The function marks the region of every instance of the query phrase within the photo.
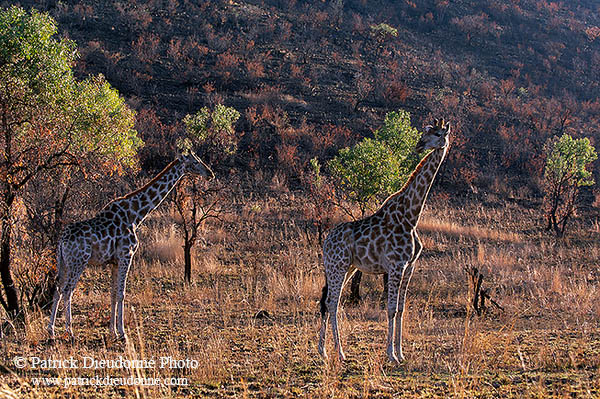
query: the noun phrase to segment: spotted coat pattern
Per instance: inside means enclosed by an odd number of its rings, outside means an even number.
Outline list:
[[[151,211],[158,207],[183,176],[188,173],[213,178],[213,172],[194,153],[180,156],[143,187],[106,205],[94,218],[67,225],[62,232],[57,249],[57,261],[58,275],[57,288],[54,295],[48,330],[51,339],[54,339],[54,325],[60,301],[64,298],[65,308],[66,331],[73,338],[71,326],[71,301],[74,289],[83,271],[88,264],[99,265],[111,264],[111,308],[110,331],[119,339],[125,339],[123,316],[123,305],[127,276],[134,255],[138,247],[137,229]]]
[[[389,197],[373,215],[356,221],[343,223],[333,228],[326,238],[323,245],[323,257],[326,281],[321,302],[321,324],[319,344],[319,352],[323,357],[327,357],[325,347],[327,323],[331,320],[335,348],[341,361],[345,359],[339,336],[337,315],[341,290],[357,269],[364,273],[381,274],[388,273],[388,326],[387,353],[390,360],[397,362],[404,359],[402,351],[402,318],[407,289],[414,267],[422,248],[416,229],[427,196],[438,170],[446,155],[448,147],[449,124],[436,120],[435,126],[427,126],[416,148],[417,152],[429,149],[434,149],[419,164],[402,189]]]

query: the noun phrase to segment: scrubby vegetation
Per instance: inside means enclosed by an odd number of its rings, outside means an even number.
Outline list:
[[[600,329],[598,194],[593,184],[599,171],[593,148],[599,140],[600,10],[595,2],[502,1],[346,1],[312,2],[300,0],[227,1],[141,0],[123,2],[19,1],[43,29],[23,31],[23,37],[41,37],[49,46],[30,46],[21,59],[10,54],[17,46],[8,39],[0,48],[0,112],[14,119],[0,119],[1,269],[3,276],[0,360],[0,395],[12,397],[395,397],[597,397],[600,392]],[[416,161],[389,128],[400,115],[403,141],[439,116],[453,125],[451,148],[439,174],[419,229],[425,247],[409,288],[405,327],[405,364],[397,367],[384,360],[386,310],[380,305],[381,280],[364,277],[363,300],[355,307],[345,306],[341,320],[348,363],[324,362],[317,355],[318,297],[324,280],[318,247],[329,227],[366,213],[403,180],[387,180],[359,205],[340,179],[361,177],[337,167],[345,149],[369,145],[391,172],[405,175]],[[107,202],[140,186],[170,162],[178,151],[193,149],[210,164],[219,179],[211,183],[188,180],[139,230],[141,244],[128,283],[126,326],[131,339],[124,345],[108,338],[110,273],[104,268],[89,267],[75,293],[74,330],[81,334],[73,347],[66,339],[47,346],[45,300],[51,289],[54,249],[61,225],[91,216]],[[195,359],[201,367],[86,369],[18,369],[16,357],[37,358],[151,359]],[[185,378],[188,384],[153,386],[63,386],[68,377],[92,376]],[[468,267],[477,267],[490,296],[502,306],[476,316],[470,307]],[[559,170],[575,170],[581,179],[554,210],[551,178]],[[551,146],[567,135],[585,146],[586,157],[575,169]],[[0,17],[0,36],[4,39],[12,17]],[[50,58],[58,61],[48,74],[39,73]],[[114,133],[108,146],[98,146],[106,133]],[[54,55],[31,62],[44,48]],[[15,2],[0,2],[4,12]]]

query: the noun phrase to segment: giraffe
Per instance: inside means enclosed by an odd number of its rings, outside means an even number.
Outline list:
[[[345,284],[356,270],[374,274],[388,274],[388,303],[387,307],[388,319],[387,354],[391,361],[398,363],[404,359],[402,348],[402,318],[408,285],[416,262],[421,252],[422,246],[416,230],[429,190],[448,149],[450,128],[448,123],[436,119],[434,125],[427,126],[416,147],[417,152],[433,149],[419,164],[413,172],[402,189],[387,198],[377,212],[370,216],[359,220],[340,224],[330,231],[323,244],[323,258],[326,281],[320,302],[321,312],[321,323],[318,349],[322,357],[327,358],[325,346],[327,324],[330,316],[335,348],[341,361],[345,360],[339,336],[337,315],[341,292]]]
[[[96,216],[91,219],[67,225],[62,232],[57,249],[57,287],[54,294],[48,329],[50,340],[54,340],[54,325],[60,300],[64,298],[66,330],[73,342],[74,337],[71,327],[71,301],[74,289],[83,271],[88,264],[101,265],[110,264],[112,285],[111,294],[111,316],[109,329],[116,339],[126,340],[123,318],[123,306],[127,276],[134,255],[138,247],[137,229],[144,221],[150,212],[159,206],[181,178],[186,174],[192,174],[212,179],[214,175],[210,168],[206,165],[194,153],[186,153],[179,156],[149,182],[140,188],[107,204]]]

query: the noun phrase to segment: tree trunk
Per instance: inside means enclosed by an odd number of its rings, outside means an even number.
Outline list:
[[[192,261],[191,256],[192,242],[187,240],[185,240],[183,248],[184,248],[184,280],[187,284],[191,283],[191,277]]]
[[[388,294],[388,279],[389,277],[387,273],[386,272],[383,276],[383,284],[384,286],[381,297],[382,302],[386,303],[387,302]]]
[[[6,203],[4,204],[6,208],[3,216],[1,233],[0,238],[0,276],[4,290],[6,300],[3,304],[10,318],[14,320],[20,315],[20,308],[18,298],[17,290],[12,277],[10,268],[11,264],[11,239],[12,227],[9,219],[10,217],[10,210],[12,205],[13,199],[9,197],[5,199]]]
[[[60,199],[55,201],[54,216],[54,223],[51,231],[50,232],[52,245],[56,248],[58,244],[63,225],[63,220],[65,205],[70,193],[69,187],[67,187],[63,193]],[[42,309],[50,309],[53,300],[53,296],[56,289],[57,269],[52,269],[48,271],[46,283],[42,285],[42,291],[36,299],[37,305]]]
[[[349,300],[352,303],[359,303],[361,299],[360,294],[360,284],[362,277],[362,272],[359,270],[357,270],[352,278],[351,285],[351,290]]]
[[[354,275],[351,282],[351,290],[349,300],[352,303],[359,303],[361,299],[360,294],[360,285],[362,277],[362,271],[357,270]],[[388,275],[386,272],[383,276],[383,283],[384,287],[381,296],[381,301],[387,301],[388,279]]]

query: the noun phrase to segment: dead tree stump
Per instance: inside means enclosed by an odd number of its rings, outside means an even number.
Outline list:
[[[471,304],[478,316],[480,316],[486,313],[488,309],[486,305],[486,300],[504,312],[504,309],[495,301],[491,297],[489,288],[483,289],[482,286],[484,276],[476,267],[472,266],[470,267],[464,267],[468,277],[469,285],[471,289]]]

